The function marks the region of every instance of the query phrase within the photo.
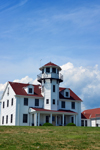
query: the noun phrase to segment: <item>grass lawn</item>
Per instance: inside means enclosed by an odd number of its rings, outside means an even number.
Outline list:
[[[47,127],[43,126],[37,127],[20,127],[0,126],[0,150],[16,150],[14,149],[23,150],[65,150],[70,149],[70,150],[74,149],[83,150],[100,150],[100,128],[98,127],[93,127],[95,128],[89,127],[67,127],[69,126],[64,127],[60,126],[58,127],[52,126]]]

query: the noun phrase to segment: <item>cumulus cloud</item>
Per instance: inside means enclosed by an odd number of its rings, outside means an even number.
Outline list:
[[[68,88],[70,88],[83,100],[82,105],[82,111],[86,109],[94,108],[99,107],[100,107],[100,102],[99,104],[100,98],[100,70],[98,69],[98,65],[96,65],[93,67],[84,67],[82,66],[76,67],[70,62],[67,63],[61,66],[62,70],[61,73],[62,73],[64,78],[64,82],[59,86],[62,86]],[[37,81],[37,79],[34,80],[28,76],[25,77],[21,79],[17,79],[13,81],[15,82],[26,83],[36,84],[40,84]],[[0,98],[2,94],[7,83],[3,84],[0,84]]]
[[[75,67],[72,63],[68,62],[68,63],[63,65],[62,67],[61,65],[62,71],[62,73],[64,77],[64,83],[63,81],[62,86],[71,88],[83,101],[82,106],[82,110],[87,109],[93,108],[96,107],[100,107],[99,99],[100,99],[100,70],[98,69],[98,65],[96,65],[93,67],[85,67],[79,66],[81,67]]]

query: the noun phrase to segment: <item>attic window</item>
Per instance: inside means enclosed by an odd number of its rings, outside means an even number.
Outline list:
[[[29,93],[32,93],[32,88],[29,88]]]

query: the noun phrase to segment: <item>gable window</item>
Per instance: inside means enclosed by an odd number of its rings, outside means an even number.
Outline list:
[[[74,123],[74,119],[75,118],[71,117],[71,123]]]
[[[61,107],[64,108],[65,108],[65,101],[62,101],[61,103]]]
[[[42,75],[44,73],[44,69],[42,69]]]
[[[4,116],[2,116],[2,124],[4,124]]]
[[[81,120],[81,126],[84,126],[84,120]]]
[[[32,93],[32,88],[29,88],[29,91],[27,92]]]
[[[53,92],[55,92],[55,85],[53,85]]]
[[[11,114],[11,124],[13,121],[13,114]]]
[[[56,68],[52,68],[52,72],[55,73],[56,73]]]
[[[7,107],[9,107],[9,100],[7,100]]]
[[[39,99],[35,99],[35,106],[39,106]]]
[[[7,90],[7,95],[9,95],[9,86]]]
[[[66,97],[68,97],[68,92],[66,92]]]
[[[28,98],[24,98],[24,105],[27,106],[28,106]]]
[[[53,104],[55,104],[55,99],[53,99]]]
[[[74,109],[75,109],[75,102],[72,102],[71,104],[71,108]]]
[[[46,123],[50,122],[49,121],[49,116],[46,116]]]
[[[23,114],[23,123],[27,123],[28,117],[28,115],[27,114]]]
[[[13,97],[11,100],[11,106],[13,106]]]
[[[46,104],[49,104],[49,99],[46,99]]]
[[[46,68],[46,73],[50,73],[50,68]]]
[[[8,122],[8,115],[6,115],[6,125]]]
[[[3,109],[5,106],[5,102],[3,102]]]

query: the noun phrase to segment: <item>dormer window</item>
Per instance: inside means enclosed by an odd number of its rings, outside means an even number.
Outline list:
[[[32,88],[29,88],[29,93],[32,94]]]
[[[66,92],[66,97],[68,97],[68,92]]]
[[[46,73],[50,73],[50,68],[48,68],[50,67],[46,68]]]
[[[56,68],[52,68],[52,73],[56,73]]]

